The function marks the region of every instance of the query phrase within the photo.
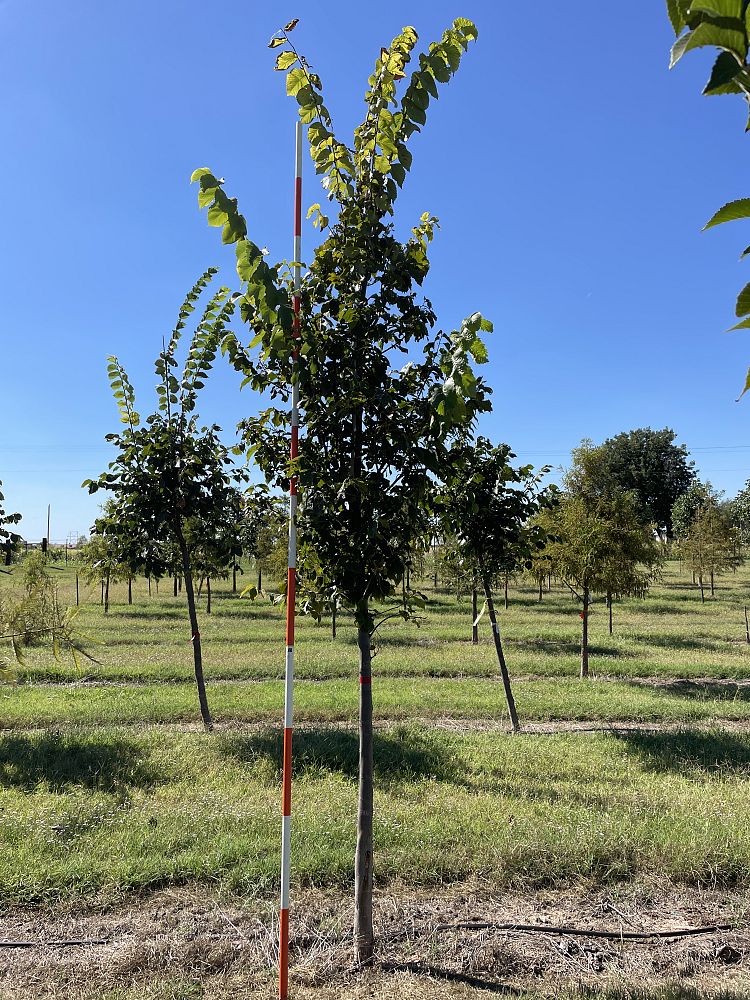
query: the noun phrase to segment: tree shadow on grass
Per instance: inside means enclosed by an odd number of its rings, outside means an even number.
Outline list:
[[[713,636],[708,637],[699,635],[695,636],[661,635],[646,633],[631,633],[628,634],[628,640],[649,646],[654,646],[666,649],[685,650],[692,650],[704,652],[726,652],[728,643],[720,640]]]
[[[57,733],[45,733],[32,736],[15,734],[2,736],[0,740],[0,787],[22,789],[30,792],[42,784],[58,792],[77,786],[113,793],[135,787],[143,788],[151,786],[160,780],[159,774],[136,747],[122,739],[98,737],[89,741]]]
[[[723,681],[715,681],[691,680],[686,678],[667,680],[662,683],[649,684],[637,679],[628,679],[626,683],[641,690],[646,690],[662,697],[676,697],[701,701],[739,702],[743,703],[750,702],[750,684],[742,683],[733,680]]]
[[[747,773],[750,778],[750,736],[722,731],[700,731],[690,730],[666,732],[632,731],[623,730],[612,734],[615,738],[624,743],[640,757],[645,767],[649,770],[661,773],[680,773],[700,771],[711,773],[722,772]]]
[[[374,752],[374,772],[379,783],[399,782],[432,778],[441,781],[466,785],[466,770],[455,757],[437,745],[433,739],[418,733],[397,730],[391,733],[375,733],[373,738]],[[359,767],[359,746],[357,733],[322,728],[295,732],[293,747],[293,773],[297,776],[314,772],[324,773],[337,772],[351,779],[357,779]],[[240,737],[229,737],[224,740],[223,752],[241,763],[253,764],[258,758],[270,758],[280,770],[283,759],[283,737],[281,733],[266,732]]]
[[[541,638],[506,639],[507,644],[516,650],[542,653],[551,655],[580,656],[580,640],[549,640]],[[594,656],[629,659],[638,657],[637,653],[614,646],[595,644],[589,644],[589,655]]]

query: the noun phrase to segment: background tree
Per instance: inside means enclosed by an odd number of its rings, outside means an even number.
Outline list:
[[[106,615],[109,611],[110,597],[110,585],[126,578],[130,571],[124,561],[124,555],[119,539],[108,530],[111,517],[116,513],[111,501],[104,505],[104,513],[92,526],[90,539],[81,549],[79,554],[80,574],[88,584],[99,583],[101,587],[101,601]]]
[[[472,567],[483,589],[509,714],[513,731],[518,732],[520,727],[494,606],[492,589],[493,579],[530,564],[534,553],[545,544],[545,535],[533,519],[540,509],[553,503],[557,490],[540,490],[540,478],[550,470],[546,469],[536,476],[531,466],[513,468],[509,460],[515,457],[507,445],[493,446],[487,439],[480,437],[475,444],[461,444],[454,448],[451,457],[451,474],[438,500],[446,531],[450,528],[455,532],[457,547],[467,566]]]
[[[714,489],[710,482],[695,481],[691,486],[675,503],[673,507],[672,516],[675,537],[679,540],[685,540],[689,535],[693,524],[702,507],[708,504],[718,505],[720,499],[719,495]]]
[[[118,541],[119,551],[131,569],[159,577],[173,570],[173,549],[177,548],[186,591],[196,681],[202,719],[207,730],[213,729],[202,668],[202,647],[196,608],[193,575],[195,547],[205,541],[194,528],[222,525],[231,514],[236,485],[245,475],[233,467],[230,454],[219,438],[219,426],[198,428],[195,412],[197,396],[215,359],[218,343],[225,336],[233,308],[228,289],[222,287],[210,300],[197,324],[179,380],[175,374],[177,346],[191,312],[216,271],[211,268],[200,277],[183,303],[172,335],[156,362],[158,409],[142,423],[135,407],[135,395],[127,374],[116,358],[111,358],[108,369],[111,384],[125,428],[118,434],[106,435],[118,453],[106,472],[97,480],[84,483],[92,493],[103,488],[115,494],[108,515],[97,526]]]
[[[683,504],[684,509],[677,509],[680,520],[679,552],[698,583],[702,602],[705,601],[704,580],[709,580],[711,596],[715,596],[715,577],[725,571],[737,568],[743,561],[736,531],[733,527],[728,513],[720,504],[717,495],[708,484],[701,484],[702,490],[698,491]]]
[[[602,493],[616,490],[635,493],[641,518],[644,524],[653,524],[659,529],[665,529],[668,537],[672,534],[671,512],[676,499],[686,491],[695,478],[694,465],[685,446],[675,444],[676,433],[668,428],[657,431],[647,428],[641,428],[608,438],[599,447],[585,441],[581,449],[573,451],[578,474],[583,474]]]
[[[601,449],[586,442],[573,451],[573,465],[564,478],[565,490],[556,509],[547,516],[547,527],[552,539],[547,549],[554,573],[563,580],[581,604],[582,631],[580,677],[589,676],[589,610],[596,593],[606,594],[609,610],[613,594],[642,596],[658,573],[664,557],[663,549],[657,540],[654,526],[643,522],[643,505],[635,491],[623,492],[616,481],[601,475]]]
[[[17,513],[6,513],[4,506],[4,496],[2,492],[2,481],[0,481],[0,545],[2,548],[2,557],[6,566],[11,565],[13,551],[18,543],[22,539],[20,535],[10,530],[7,526],[19,523],[21,519],[21,514]]]
[[[750,23],[747,0],[671,0],[667,0],[667,11],[677,39],[671,50],[670,68],[674,67],[687,51],[704,47],[715,48],[718,53],[709,78],[703,90],[703,95],[741,95],[750,107],[750,67],[747,60],[750,41]],[[731,221],[750,218],[750,198],[741,198],[728,203],[721,207],[705,225],[704,230]],[[750,282],[744,286],[737,299],[735,310],[738,321],[733,330],[750,328]],[[750,388],[750,367],[740,396]],[[746,258],[750,252],[749,246],[742,251],[741,259]],[[750,126],[749,115],[746,131]]]
[[[257,244],[247,238],[247,223],[212,172],[203,167],[192,175],[200,184],[199,203],[208,209],[209,223],[222,227],[222,241],[236,244],[238,272],[245,285],[239,308],[255,334],[248,350],[230,339],[226,349],[249,383],[286,403],[292,378],[297,380],[304,410],[297,471],[302,499],[299,516],[300,538],[316,552],[322,580],[353,612],[358,630],[360,711],[359,793],[355,869],[355,952],[358,963],[371,962],[374,944],[372,921],[373,843],[372,838],[373,782],[371,647],[373,632],[393,614],[410,617],[415,595],[398,593],[414,543],[429,532],[426,500],[434,477],[444,475],[452,435],[472,425],[477,413],[488,408],[486,385],[472,372],[470,358],[481,364],[487,357],[478,333],[491,327],[477,313],[452,334],[432,333],[436,318],[430,303],[416,292],[429,270],[427,251],[438,221],[425,212],[405,242],[397,238],[390,218],[412,159],[408,140],[425,124],[428,105],[456,70],[476,30],[471,22],[460,18],[420,58],[399,99],[397,91],[418,38],[415,30],[408,26],[379,55],[365,96],[366,114],[349,145],[336,138],[319,79],[288,38],[293,22],[273,39],[277,69],[286,72],[287,93],[297,101],[315,165],[337,214],[332,225],[316,204],[310,210],[326,237],[315,251],[302,288],[301,341],[295,342],[290,283],[281,265],[269,266]],[[288,413],[275,406],[244,424],[245,439],[270,483],[284,487],[292,470],[286,457]],[[398,355],[409,355],[404,367],[396,367]]]
[[[750,540],[750,480],[748,480],[743,489],[739,491],[737,495],[728,502],[728,511],[731,522],[737,533],[738,539],[742,545],[747,545]]]

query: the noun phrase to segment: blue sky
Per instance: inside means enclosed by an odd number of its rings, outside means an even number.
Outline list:
[[[413,23],[425,45],[456,15],[473,18],[480,36],[413,145],[414,167],[398,206],[404,232],[427,209],[441,219],[427,291],[445,328],[478,309],[495,321],[486,376],[495,388],[494,411],[481,428],[494,439],[507,441],[524,461],[560,465],[584,436],[598,441],[633,426],[674,427],[705,476],[732,495],[750,475],[749,402],[735,403],[749,358],[745,333],[724,334],[749,265],[736,262],[750,235],[741,222],[702,234],[700,229],[720,203],[749,194],[744,107],[738,98],[701,98],[711,57],[691,52],[671,74],[667,69],[671,30],[660,0],[633,0],[624,19],[619,5],[583,0],[566,15],[550,0],[529,7],[504,0],[305,4],[131,0],[127,5],[97,0],[0,0],[0,127],[5,173],[0,252],[0,471],[8,506],[24,513],[23,530],[30,539],[44,534],[47,504],[52,504],[52,538],[88,531],[99,501],[80,490],[80,481],[103,470],[111,456],[103,435],[118,426],[104,367],[107,354],[118,354],[136,385],[141,409],[150,412],[154,396],[153,359],[187,289],[206,266],[216,263],[234,286],[233,259],[199,213],[188,178],[195,166],[210,165],[239,199],[253,237],[277,258],[290,256],[293,109],[265,44],[279,25],[299,15],[296,39],[319,71],[342,138],[360,121],[365,81],[377,52],[406,23]],[[204,392],[200,415],[229,429],[256,404],[221,362]],[[321,200],[317,182],[306,160],[305,202]]]

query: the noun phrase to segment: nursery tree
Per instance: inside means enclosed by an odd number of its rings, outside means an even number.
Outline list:
[[[599,449],[585,441],[573,453],[573,465],[564,478],[564,490],[558,508],[544,518],[552,540],[548,549],[552,568],[581,603],[582,634],[581,641],[581,678],[589,676],[588,628],[590,607],[595,593],[605,593],[610,611],[612,594],[642,596],[658,573],[663,560],[663,549],[656,537],[654,526],[642,522],[643,508],[635,491],[623,492],[615,482],[599,476]]]
[[[715,595],[715,576],[744,562],[739,549],[736,529],[732,525],[727,512],[720,506],[715,492],[710,489],[710,484],[706,484],[692,511],[686,511],[685,524],[680,537],[679,551],[698,583],[702,602],[705,602],[704,581],[709,579],[711,595]]]
[[[416,599],[409,591],[397,596],[414,544],[429,532],[426,501],[433,479],[444,475],[452,437],[472,425],[477,414],[489,408],[486,385],[472,372],[471,361],[484,362],[487,354],[478,334],[491,326],[476,313],[454,333],[434,332],[436,318],[430,302],[417,292],[429,269],[427,251],[438,221],[425,212],[406,241],[397,237],[392,220],[398,193],[412,162],[409,141],[425,124],[428,106],[456,70],[477,29],[469,20],[459,19],[418,58],[418,66],[407,80],[406,69],[418,39],[415,29],[407,27],[379,55],[365,95],[365,116],[348,145],[336,136],[319,77],[289,39],[296,20],[271,40],[278,69],[286,73],[287,93],[297,101],[301,121],[306,124],[311,156],[332,206],[332,220],[315,204],[309,211],[325,236],[312,257],[301,292],[301,339],[295,342],[289,270],[267,264],[258,245],[247,237],[247,223],[214,174],[204,167],[193,175],[200,185],[199,204],[208,209],[208,223],[222,227],[222,241],[236,244],[237,270],[245,286],[239,309],[254,333],[249,349],[228,340],[229,355],[251,385],[286,403],[292,378],[298,382],[303,411],[299,461],[292,471],[286,457],[288,412],[275,406],[245,424],[245,440],[270,482],[284,486],[293,471],[298,473],[302,499],[299,515],[300,539],[316,553],[322,585],[353,611],[358,632],[360,711],[359,791],[355,869],[355,950],[358,963],[371,962],[374,942],[372,920],[373,850],[373,779],[371,642],[375,630],[392,615],[410,616]]]
[[[544,546],[546,539],[543,530],[532,520],[539,510],[554,503],[556,492],[554,488],[540,490],[539,483],[547,468],[535,475],[531,466],[512,467],[509,460],[515,457],[507,445],[492,446],[487,439],[480,437],[475,444],[461,443],[453,449],[450,463],[451,473],[438,501],[447,531],[454,531],[458,549],[466,565],[472,567],[483,589],[513,732],[518,732],[520,727],[493,602],[492,581],[499,573],[506,574],[514,569],[531,565],[533,555]]]
[[[219,342],[225,337],[234,306],[227,288],[221,288],[209,301],[197,323],[180,378],[175,373],[177,348],[188,319],[216,271],[211,268],[200,277],[182,304],[174,331],[156,362],[158,408],[143,424],[135,408],[135,393],[124,369],[116,358],[110,358],[108,372],[124,428],[120,433],[107,435],[118,455],[98,480],[84,482],[91,493],[103,488],[115,494],[108,516],[99,523],[99,529],[118,540],[119,552],[133,570],[159,577],[173,569],[172,549],[177,546],[187,597],[195,675],[202,718],[206,729],[213,729],[203,674],[201,641],[196,609],[193,576],[195,546],[204,540],[195,534],[195,526],[222,526],[230,511],[236,483],[245,477],[233,467],[229,452],[218,437],[218,426],[198,428],[195,410],[198,395],[213,364]]]

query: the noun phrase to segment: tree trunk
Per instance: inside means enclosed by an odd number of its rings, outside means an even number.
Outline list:
[[[373,881],[373,745],[371,669],[371,637],[369,631],[359,625],[358,636],[360,679],[359,716],[359,785],[357,823],[357,838],[355,862],[355,910],[354,923],[355,959],[358,965],[370,964],[373,956],[374,941],[372,903]],[[360,608],[357,616],[360,622],[366,617],[367,605],[365,601],[364,609]]]
[[[178,590],[177,577],[175,574],[173,582],[173,596],[176,598],[178,594]]]
[[[551,593],[551,572],[547,577],[547,591]]]
[[[482,573],[482,582],[497,656],[506,698],[507,705],[512,726],[513,733],[521,731],[508,672],[501,641],[499,627],[496,619],[495,610],[488,578],[485,573]]]
[[[101,589],[100,604],[103,605],[104,603],[104,578],[102,578],[101,581]]]
[[[79,577],[77,573],[76,574],[75,578],[76,588],[76,606],[80,605],[79,604]]]
[[[159,593],[159,578],[157,577],[155,583],[156,581],[156,590],[157,596]]]
[[[713,571],[711,571],[710,576],[710,588],[711,596],[714,597],[715,595],[714,579],[714,575]]]
[[[148,593],[149,597],[151,597],[152,591],[152,583],[150,575],[149,575],[147,579],[148,579]]]
[[[262,591],[262,573],[261,569],[258,569],[258,583],[257,588],[259,595]]]
[[[472,591],[472,644],[476,645],[479,641],[478,622],[477,623],[478,613],[478,595],[475,582]]]
[[[703,577],[699,574],[698,578],[698,582],[700,590],[701,599],[702,603],[705,603],[705,599],[703,581]]]
[[[132,579],[129,575],[128,580],[128,605],[132,605],[133,602],[132,597]]]
[[[337,622],[337,607],[335,601],[332,606],[331,629],[332,638],[336,638]]]
[[[207,602],[206,613],[211,615],[211,590],[210,577],[206,576],[207,598]]]
[[[202,664],[202,648],[197,616],[194,590],[188,550],[180,525],[177,525],[176,530],[177,539],[181,554],[182,560],[189,617],[191,629],[195,676],[202,719],[206,731],[212,731],[213,724],[209,709],[205,687]]]
[[[508,591],[508,574],[506,573],[504,577],[504,607],[506,611],[509,606]]]
[[[105,578],[104,599],[104,612],[108,614],[109,606],[109,593],[110,577],[109,572]]]
[[[612,635],[613,633],[613,617],[612,596],[612,592],[607,592],[608,622],[609,620],[609,634]]]
[[[232,570],[232,592],[236,594],[237,588],[237,567],[236,560],[234,560]]]
[[[407,591],[408,590],[410,590],[410,567],[407,567],[406,572],[406,578],[405,582]]]
[[[543,599],[543,580],[540,576],[538,583],[539,583],[538,592],[538,602],[541,603]]]
[[[590,596],[588,587],[583,587],[583,594],[582,630],[581,647],[581,654],[580,677],[585,678],[589,676],[589,661],[588,638],[588,618],[589,598]]]

